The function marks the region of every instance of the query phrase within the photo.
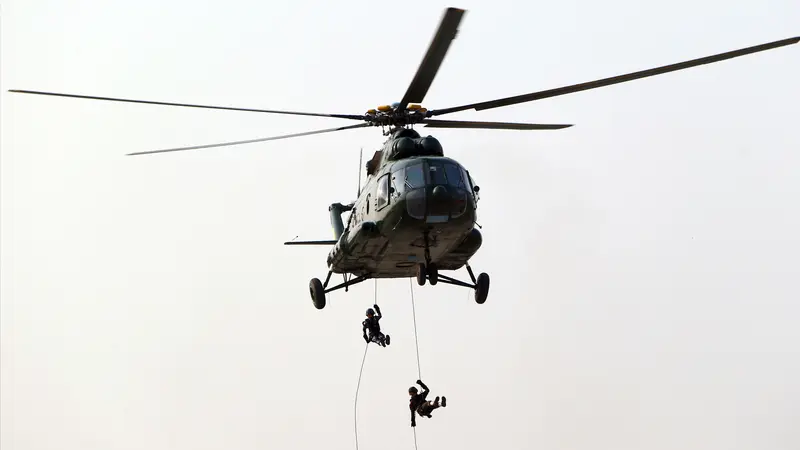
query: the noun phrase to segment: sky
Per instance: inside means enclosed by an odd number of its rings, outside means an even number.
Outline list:
[[[2,142],[0,445],[4,450],[214,450],[354,448],[354,394],[364,347],[359,323],[377,298],[392,345],[368,348],[357,408],[359,449],[413,449],[407,390],[417,378],[411,293],[415,300],[422,379],[449,403],[416,426],[418,448],[591,450],[796,449],[800,446],[800,332],[799,327],[800,136],[800,44],[652,78],[510,107],[454,114],[447,118],[576,124],[561,131],[431,130],[449,155],[464,164],[482,189],[478,213],[484,241],[471,266],[492,276],[488,301],[478,306],[467,289],[444,285],[418,287],[405,279],[370,282],[330,294],[325,310],[314,309],[306,287],[312,277],[325,278],[327,248],[282,246],[291,238],[331,239],[327,205],[355,200],[359,149],[369,156],[384,140],[374,128],[232,147],[133,157],[129,152],[248,139],[350,124],[342,120],[91,101],[7,93],[19,89],[230,106],[354,114],[401,99],[447,6],[468,9],[459,32],[423,104],[429,110],[554,88],[800,35],[800,3],[788,0],[679,0],[657,3],[630,0],[537,2],[465,0],[460,4],[415,0],[406,2],[104,1],[11,0],[2,4]]]

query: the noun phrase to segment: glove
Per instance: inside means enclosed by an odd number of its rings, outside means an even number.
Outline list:
[[[379,308],[377,304],[375,304],[373,305],[374,309],[378,310]]]
[[[421,380],[417,380],[416,382],[417,384],[421,385],[423,384]]]
[[[369,339],[365,334],[363,337],[365,341],[365,342],[369,343]]]
[[[414,427],[416,426],[416,423],[414,422],[412,422],[411,426]]]

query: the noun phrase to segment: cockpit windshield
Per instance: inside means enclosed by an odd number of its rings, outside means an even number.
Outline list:
[[[434,186],[447,184],[444,166],[440,163],[436,162],[429,162],[428,166],[429,178],[429,184]]]
[[[406,167],[405,174],[404,186],[404,190],[409,190],[424,187],[426,183],[425,175],[422,163],[417,163]]]
[[[461,168],[457,165],[453,163],[444,161],[435,161],[428,161],[427,167],[428,169],[428,184],[433,186],[438,185],[448,185],[464,189],[468,189],[461,173]]]
[[[472,192],[471,178],[464,168],[452,161],[444,159],[424,159],[404,167],[399,168],[392,172],[391,183],[393,195],[404,197],[408,214],[417,219],[436,220],[461,217],[470,207],[474,207],[475,198]],[[431,186],[447,186],[446,192],[450,194],[429,199]]]
[[[435,160],[428,160],[430,161],[416,163],[397,170],[393,172],[392,185],[396,192],[400,193],[427,186],[446,185],[470,191],[469,178],[463,168],[456,164],[451,162]]]

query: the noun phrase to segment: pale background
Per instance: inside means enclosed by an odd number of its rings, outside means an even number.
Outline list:
[[[10,94],[12,88],[181,102],[357,114],[401,98],[447,5],[469,10],[424,106],[441,108],[561,86],[796,36],[800,30],[800,2],[793,0],[679,0],[655,3],[636,0],[529,2],[463,0],[457,4],[439,2],[85,1],[11,0],[2,7],[2,450],[354,449],[353,402],[362,351],[360,321],[373,300],[372,281],[332,295],[325,310],[314,310],[306,288],[311,277],[325,278],[327,248],[284,247],[285,239],[331,239],[327,205],[355,199],[359,147],[370,155],[384,139],[375,128],[245,146],[126,158],[128,152],[253,138],[351,124],[341,120],[151,106]],[[800,136],[800,44],[672,74],[523,105],[446,117],[577,124],[559,132],[419,130],[439,137],[447,154],[464,163],[482,188],[479,215],[485,243],[471,264],[492,276],[488,303],[478,306],[463,287],[415,287],[423,380],[450,404],[417,423],[419,449],[725,449],[800,449],[800,261]],[[391,347],[369,349],[359,401],[360,449],[413,449],[406,390],[418,378],[408,280],[378,283],[384,330],[393,337]]]

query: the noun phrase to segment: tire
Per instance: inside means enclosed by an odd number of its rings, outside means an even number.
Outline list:
[[[475,296],[475,300],[478,304],[482,304],[486,301],[488,294],[490,284],[490,280],[488,274],[484,273],[480,273],[476,281]]]
[[[417,281],[420,286],[424,286],[426,282],[427,278],[427,272],[425,267],[424,264],[420,263],[417,267],[417,273],[416,275]]]
[[[320,280],[315,278],[310,281],[309,286],[310,293],[314,306],[319,310],[323,309],[326,305],[326,301],[324,289],[322,284]]]
[[[437,284],[438,282],[438,269],[435,264],[431,264],[427,267],[428,275],[428,279],[430,283],[432,286]]]

